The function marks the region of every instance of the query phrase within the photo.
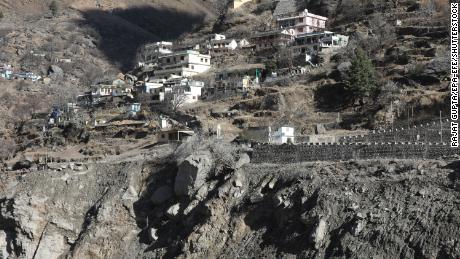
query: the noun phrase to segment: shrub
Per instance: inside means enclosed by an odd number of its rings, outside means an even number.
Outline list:
[[[408,69],[408,74],[411,76],[416,76],[420,75],[424,73],[425,68],[424,64],[418,63],[414,64],[412,64]]]
[[[349,85],[349,90],[351,90],[355,96],[355,98],[361,99],[361,103],[364,97],[375,91],[376,86],[376,82],[375,69],[371,61],[363,50],[359,48],[357,51],[356,55],[352,61],[352,63],[349,76],[350,80]]]
[[[13,157],[16,150],[16,145],[14,141],[10,139],[1,139],[0,137],[0,160],[4,160]]]
[[[59,9],[58,6],[57,2],[54,0],[53,0],[49,6],[49,8],[53,16],[56,17],[58,14]]]

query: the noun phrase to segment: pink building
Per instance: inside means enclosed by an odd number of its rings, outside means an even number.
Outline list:
[[[326,26],[326,22],[328,18],[310,13],[309,13],[307,9],[299,13],[292,13],[280,15],[276,17],[278,26],[283,29],[288,30],[292,30],[293,35],[298,35],[298,34],[315,32],[324,30]]]

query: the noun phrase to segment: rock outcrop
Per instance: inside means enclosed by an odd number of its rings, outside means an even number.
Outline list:
[[[0,257],[5,258],[219,258],[279,258],[293,257],[312,258],[346,257],[421,258],[458,258],[460,254],[460,209],[458,205],[460,178],[458,161],[422,161],[396,160],[304,163],[290,164],[251,164],[247,155],[235,148],[224,147],[218,142],[219,147],[212,147],[213,152],[202,149],[194,149],[177,165],[168,152],[149,160],[139,159],[108,164],[103,162],[78,166],[61,166],[61,170],[41,170],[20,176],[12,175],[14,171],[3,173],[0,201]],[[216,166],[218,148],[228,151],[225,166]]]
[[[190,196],[200,188],[205,182],[206,178],[210,172],[213,166],[212,155],[208,152],[200,152],[202,153],[195,154],[188,157],[180,164],[175,180],[174,189],[176,195],[185,195]]]

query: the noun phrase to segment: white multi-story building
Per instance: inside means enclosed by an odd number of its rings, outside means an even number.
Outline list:
[[[302,33],[309,33],[324,30],[326,26],[326,22],[329,18],[309,13],[307,9],[299,13],[289,13],[280,15],[276,17],[278,26],[283,29],[292,30],[295,36]]]
[[[152,100],[162,102],[166,100],[176,100],[180,99],[180,104],[188,104],[193,103],[198,101],[202,95],[202,90],[204,87],[204,82],[176,76],[173,76],[168,79],[155,80],[152,82],[148,82],[144,83],[146,92],[152,95]]]
[[[160,56],[158,64],[161,69],[155,70],[154,75],[155,78],[168,78],[172,75],[175,75],[183,77],[189,77],[197,75],[201,73],[207,72],[211,67],[211,56],[202,54],[196,51],[189,50],[183,51]]]

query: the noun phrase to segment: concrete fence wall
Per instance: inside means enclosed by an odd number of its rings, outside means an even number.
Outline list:
[[[399,142],[395,143],[368,143],[364,144],[358,143],[347,143],[311,145],[312,144],[288,145],[257,144],[253,146],[253,152],[251,161],[254,163],[290,163],[314,161],[336,161],[358,159],[379,159],[383,158],[406,159],[435,159],[443,157],[451,157],[455,155],[460,155],[460,149],[456,148],[452,148],[446,143],[440,143]]]

